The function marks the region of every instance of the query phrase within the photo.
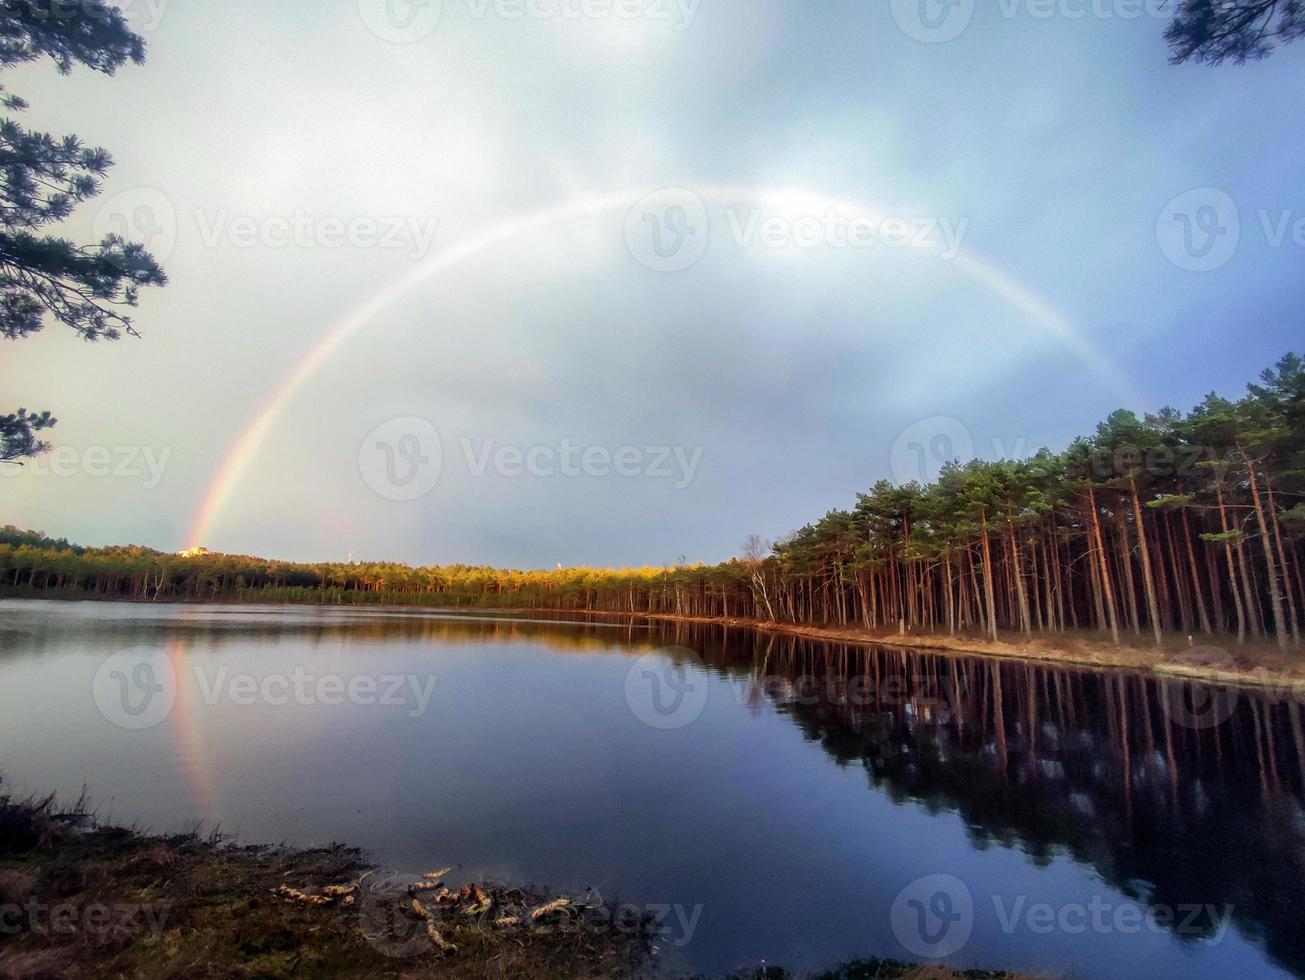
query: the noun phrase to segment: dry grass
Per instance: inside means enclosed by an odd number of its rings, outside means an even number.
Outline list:
[[[388,918],[373,899],[374,878],[356,851],[341,847],[306,851],[233,847],[192,835],[153,839],[123,830],[84,828],[55,814],[50,801],[16,802],[0,798],[0,905],[10,914],[0,935],[0,980],[111,976],[168,980],[175,978],[382,977],[424,978],[597,977],[634,975],[647,947],[641,929],[623,933],[575,927],[591,905],[578,902],[533,916],[555,898],[523,889],[477,886],[429,899],[428,919],[416,930]],[[498,919],[516,919],[513,925],[496,926]]]
[[[0,980],[51,980],[81,977],[115,977],[166,980],[201,978],[374,978],[474,980],[651,976],[649,922],[615,924],[612,908],[591,896],[569,898],[502,884],[472,883],[453,890],[442,883],[448,869],[409,879],[379,876],[352,850],[341,847],[301,851],[236,847],[193,835],[155,837],[89,825],[82,814],[58,815],[51,800],[16,802],[0,795],[0,909],[7,917],[0,932]],[[863,961],[824,975],[820,980],[997,978],[1005,974],[953,971],[882,961]],[[752,980],[780,980],[790,975],[772,968],[751,975]],[[110,913],[101,920],[91,915],[100,908]],[[60,929],[59,910],[71,919]]]
[[[877,631],[856,627],[818,626],[729,617],[696,617],[665,614],[593,613],[665,621],[727,626],[835,642],[897,646],[940,652],[988,656],[1053,664],[1102,668],[1126,668],[1166,675],[1277,689],[1282,692],[1305,692],[1305,651],[1283,654],[1275,644],[1262,641],[1237,645],[1235,638],[1194,636],[1190,645],[1185,637],[1174,637],[1158,649],[1147,639],[1124,634],[1117,648],[1108,635],[1085,632],[1037,635],[1029,640],[1018,634],[1003,634],[996,643],[984,635]]]

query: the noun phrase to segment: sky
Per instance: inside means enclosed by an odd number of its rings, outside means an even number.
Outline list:
[[[1118,408],[1190,407],[1211,389],[1230,395],[1300,341],[1305,208],[1298,172],[1305,136],[1305,47],[1244,67],[1170,66],[1156,0],[596,0],[277,0],[129,0],[125,12],[148,42],[147,62],[107,77],[82,68],[63,78],[46,62],[8,71],[4,84],[31,102],[25,123],[109,148],[116,162],[99,198],[82,206],[60,231],[81,241],[124,229],[153,249],[172,281],[143,295],[135,320],[142,337],[89,346],[59,323],[2,349],[0,405],[54,411],[53,453],[0,474],[0,520],[86,543],[187,547],[298,560],[387,560],[528,567],[658,565],[735,555],[750,533],[772,540],[853,500],[877,480],[929,478],[948,456],[1016,456],[1066,443]]]

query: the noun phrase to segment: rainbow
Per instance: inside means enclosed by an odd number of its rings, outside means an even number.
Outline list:
[[[211,770],[206,738],[193,685],[193,676],[189,669],[190,639],[175,638],[165,644],[165,653],[171,663],[176,683],[175,699],[169,720],[179,751],[178,763],[184,784],[188,787],[192,801],[207,820],[217,821],[218,788]],[[183,611],[169,624],[174,627],[184,620],[191,618],[191,612]]]
[[[187,548],[208,544],[223,511],[283,409],[343,344],[420,285],[501,244],[588,216],[629,209],[645,192],[620,192],[583,197],[512,219],[434,254],[354,308],[332,326],[283,379],[232,443],[208,486],[193,517],[187,537]],[[999,269],[963,249],[952,259],[953,266],[1055,336],[1105,383],[1122,392],[1124,374],[1065,317],[1035,293]],[[704,201],[720,205],[746,201],[790,210],[796,202],[808,213],[831,208],[841,214],[882,220],[882,211],[868,204],[800,189],[713,185],[692,187]]]

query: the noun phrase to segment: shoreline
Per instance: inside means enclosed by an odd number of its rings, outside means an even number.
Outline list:
[[[635,617],[655,621],[732,628],[864,646],[899,647],[947,655],[984,657],[1099,670],[1125,670],[1152,674],[1156,677],[1208,681],[1251,688],[1305,694],[1305,655],[1296,661],[1254,645],[1241,648],[1244,658],[1255,663],[1239,664],[1230,649],[1214,645],[1224,637],[1210,637],[1210,645],[1195,644],[1188,650],[1159,650],[1122,645],[1117,648],[1080,635],[1062,634],[1050,640],[1071,645],[1068,649],[1048,649],[1047,643],[1033,639],[1021,643],[987,640],[961,635],[874,632],[860,627],[833,627],[758,620],[735,617],[700,617],[666,614],[590,611],[583,615]],[[1208,652],[1222,651],[1227,660],[1212,664]],[[1179,660],[1192,651],[1207,651],[1202,655]]]
[[[612,610],[560,609],[522,606],[325,603],[262,601],[248,597],[164,602],[113,597],[8,594],[0,590],[0,599],[78,602],[118,602],[140,605],[252,606],[357,609],[493,615],[518,614],[627,619],[751,630],[757,633],[787,635],[820,641],[866,646],[897,647],[956,656],[973,656],[1097,670],[1124,670],[1149,674],[1160,679],[1199,681],[1305,696],[1305,656],[1284,655],[1264,641],[1235,647],[1235,638],[1221,636],[1193,637],[1194,645],[1186,649],[1160,649],[1123,644],[1114,647],[1108,638],[1086,633],[1065,633],[1012,641],[993,641],[974,636],[930,633],[889,633],[857,627],[842,627],[759,620],[740,617],[711,617]]]
[[[0,793],[0,977],[37,980],[69,975],[130,976],[146,980],[168,980],[180,976],[289,978],[298,976],[419,980],[680,977],[693,976],[657,959],[657,943],[666,930],[649,908],[608,903],[593,893],[577,898],[526,885],[468,881],[452,868],[404,876],[377,869],[359,851],[340,844],[316,848],[245,846],[195,834],[155,835],[97,824],[80,803],[71,813],[58,810],[51,799],[16,801]],[[1021,975],[976,969],[960,971],[883,959],[864,959],[806,976],[819,980],[1027,980]],[[783,968],[762,965],[726,975],[729,980],[797,980]]]

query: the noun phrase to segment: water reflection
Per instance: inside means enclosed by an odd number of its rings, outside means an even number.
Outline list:
[[[108,651],[126,646],[180,644],[219,650],[223,645],[297,637],[315,645],[359,643],[387,644],[400,641],[427,643],[492,644],[526,640],[558,652],[593,652],[610,650],[615,643],[647,643],[656,627],[635,621],[582,621],[568,614],[540,613],[487,615],[475,612],[414,612],[303,606],[125,605],[114,603],[7,602],[5,618],[0,624],[0,656],[64,652],[69,642],[87,641]]]
[[[766,961],[812,970],[864,955],[909,956],[891,926],[889,911],[904,885],[943,870],[965,878],[983,909],[960,962],[1085,976],[1273,974],[1263,955],[1305,975],[1305,933],[1300,896],[1305,860],[1305,751],[1299,702],[1245,691],[1202,702],[1199,687],[1134,675],[835,644],[721,628],[575,616],[442,614],[304,607],[239,607],[0,602],[0,766],[30,789],[75,795],[85,782],[111,818],[166,828],[219,821],[248,840],[360,844],[389,867],[415,871],[463,862],[479,876],[549,883],[576,892],[597,884],[610,896],[704,910],[683,956],[690,972],[721,973]],[[125,732],[106,721],[90,698],[91,676],[108,654],[141,645],[164,651],[177,675],[286,675],[303,666],[331,674],[439,674],[431,711],[231,703],[184,682],[167,723],[145,732]],[[1140,905],[1230,907],[1237,933],[1209,945],[1211,917],[1171,925],[1167,936],[1011,934],[993,920],[991,896],[1063,902],[1126,895]],[[630,702],[630,676],[653,650],[679,663],[687,684],[707,684],[688,724],[658,728]]]
[[[851,647],[780,635],[757,639],[723,630],[673,630],[676,641],[703,650],[706,663],[746,685],[754,697],[766,696],[839,763],[863,766],[871,783],[899,801],[917,801],[936,811],[954,810],[964,818],[975,848],[1018,847],[1042,864],[1061,853],[1093,868],[1107,884],[1142,904],[1181,908],[1197,905],[1231,909],[1237,927],[1295,973],[1305,973],[1305,808],[1305,731],[1299,699],[1175,680],[893,649]],[[1202,916],[1175,933],[1189,939],[1209,937],[1215,929],[1210,916]]]

